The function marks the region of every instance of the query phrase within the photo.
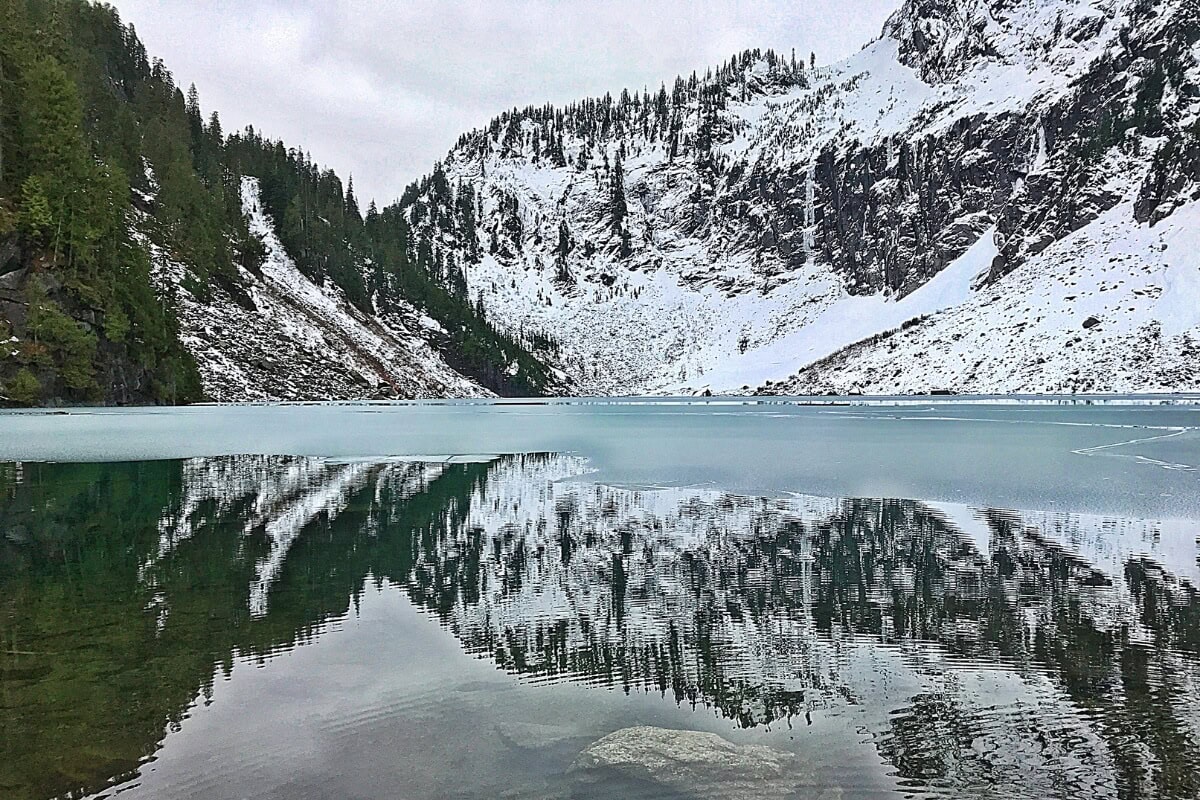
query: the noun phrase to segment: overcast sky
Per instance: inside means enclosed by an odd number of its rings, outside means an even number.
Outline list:
[[[898,0],[724,0],[457,0],[115,0],[124,20],[135,25],[151,56],[161,56],[182,87],[196,83],[205,113],[219,110],[226,132],[251,124],[266,135],[306,149],[321,163],[353,177],[359,198],[390,202],[450,149],[461,132],[484,124],[503,109],[547,102],[561,103],[626,87],[641,88],[719,63],[740,50],[758,47],[805,54],[814,51],[822,64],[848,55],[876,36]]]

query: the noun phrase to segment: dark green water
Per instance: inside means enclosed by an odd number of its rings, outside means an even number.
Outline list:
[[[975,508],[897,499],[753,498],[706,488],[620,489],[589,481],[580,458],[532,454],[453,463],[236,456],[136,463],[0,464],[0,797],[24,800],[103,793],[125,797],[738,797],[715,780],[689,790],[643,773],[580,767],[579,754],[601,736],[635,725],[713,732],[736,743],[764,745],[793,757],[788,773],[762,797],[1058,797],[1195,798],[1200,796],[1200,620],[1196,528],[1188,521]]]

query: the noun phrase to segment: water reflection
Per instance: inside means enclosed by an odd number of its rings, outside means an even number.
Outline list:
[[[578,682],[712,709],[745,729],[809,725],[814,715],[847,716],[902,786],[914,794],[1193,798],[1200,794],[1200,623],[1196,530],[1183,523],[972,509],[904,500],[740,497],[702,488],[619,489],[575,479],[587,466],[574,456],[509,456],[478,463],[335,462],[321,459],[252,457],[109,465],[0,464],[0,793],[26,799],[89,792],[134,773],[240,658],[265,660],[316,638],[348,616],[368,584],[394,583],[454,635],[465,651],[533,682]]]

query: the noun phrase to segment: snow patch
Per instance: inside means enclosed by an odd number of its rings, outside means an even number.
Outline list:
[[[1161,224],[1161,244],[1165,265],[1162,276],[1163,292],[1155,308],[1155,315],[1161,321],[1163,335],[1174,336],[1200,327],[1200,203],[1192,203],[1176,211]]]

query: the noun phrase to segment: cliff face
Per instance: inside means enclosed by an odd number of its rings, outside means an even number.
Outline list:
[[[956,121],[933,147],[949,155],[934,170],[934,196],[948,201],[949,214],[934,222],[934,250],[955,254],[953,215],[974,214],[994,231],[996,254],[977,291],[964,305],[901,331],[886,331],[803,368],[790,380],[765,386],[763,392],[888,391],[944,388],[959,391],[1119,391],[1193,389],[1199,386],[1200,264],[1194,256],[1200,192],[1197,42],[1200,38],[1200,10],[1195,3],[912,3],[892,17],[885,31],[899,42],[900,58],[923,75],[956,86],[1002,80],[1014,73],[1036,79],[1026,98],[1002,84],[1018,100],[1002,113],[982,113]]]
[[[989,278],[994,280],[1119,203],[1131,191],[1120,184],[1141,173],[1134,197],[1136,222],[1161,221],[1179,204],[1198,197],[1195,46],[1200,34],[1196,3],[1093,3],[1035,0],[913,0],[888,19],[883,38],[848,63],[875,61],[853,75],[865,83],[846,88],[859,94],[888,92],[889,102],[878,116],[905,110],[894,122],[868,128],[862,115],[842,114],[840,138],[829,138],[808,154],[808,173],[759,161],[732,201],[766,202],[767,243],[793,268],[805,253],[802,238],[811,180],[813,236],[819,256],[848,277],[853,290],[909,292],[936,274],[994,225],[1001,253]],[[777,124],[776,138],[804,142],[804,127]],[[892,58],[920,78],[916,85],[890,62]]]
[[[481,253],[465,270],[468,287],[494,321],[554,334],[561,367],[591,393],[711,390],[848,391],[865,388],[862,377],[828,370],[831,355],[903,326],[916,333],[953,315],[975,336],[965,309],[994,296],[1013,301],[1003,327],[974,358],[942,359],[943,378],[871,375],[871,390],[910,391],[950,385],[967,392],[1200,387],[1190,354],[1198,318],[1175,312],[1189,301],[1195,265],[1166,248],[1200,193],[1197,46],[1200,18],[1195,0],[909,0],[889,19],[881,37],[845,62],[816,68],[771,53],[747,52],[705,76],[678,81],[672,91],[586,101],[565,109],[533,108],[507,114],[463,138],[439,168],[448,185],[477,199],[473,224],[441,234],[445,248]],[[1109,366],[1085,379],[1086,362],[1063,344],[1096,313],[1109,315],[1087,329]],[[1120,286],[1094,309],[1072,288],[1082,283]],[[988,354],[1036,350],[1035,371]],[[1047,284],[1032,296],[1030,279],[1009,277],[1038,258],[1035,279]],[[429,194],[415,200],[417,227],[436,201]],[[819,378],[792,375],[821,360],[827,364]],[[1143,371],[1146,342],[1163,369]],[[1074,235],[1075,247],[1045,254]]]

